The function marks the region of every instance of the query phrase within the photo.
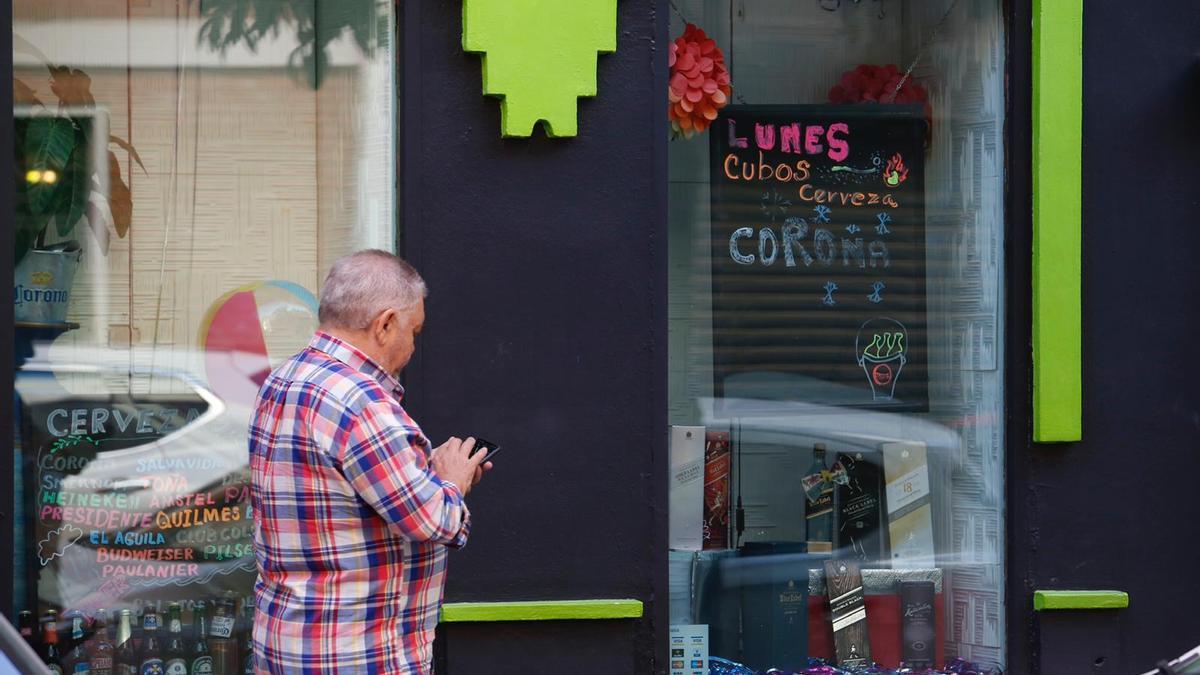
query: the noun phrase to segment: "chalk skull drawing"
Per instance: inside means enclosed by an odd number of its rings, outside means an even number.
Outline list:
[[[881,317],[868,320],[860,328],[856,338],[856,347],[857,361],[867,377],[874,400],[893,400],[896,383],[907,360],[908,337],[906,328],[899,322],[893,319]]]

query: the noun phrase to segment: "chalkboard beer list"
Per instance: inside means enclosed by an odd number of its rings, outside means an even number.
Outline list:
[[[817,404],[904,411],[928,410],[924,169],[925,124],[919,108],[901,105],[797,106],[729,106],[711,127],[712,272],[715,388],[718,397],[794,400]]]
[[[26,506],[30,516],[29,569],[35,570],[38,609],[96,610],[153,605],[180,602],[190,610],[193,602],[231,593],[249,595],[253,584],[252,523],[244,425],[207,413],[203,400],[147,397],[78,399],[25,407],[25,461],[34,464],[27,472]]]

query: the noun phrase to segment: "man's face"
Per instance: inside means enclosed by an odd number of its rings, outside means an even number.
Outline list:
[[[414,306],[406,310],[397,311],[392,321],[387,322],[383,328],[380,341],[382,350],[387,362],[383,364],[392,374],[397,375],[408,364],[415,350],[415,338],[423,328],[425,317],[423,300],[419,300]]]

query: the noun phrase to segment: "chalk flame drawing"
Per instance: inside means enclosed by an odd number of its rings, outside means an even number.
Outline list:
[[[884,172],[884,183],[890,187],[897,187],[907,179],[908,174],[908,170],[904,163],[900,153],[895,153],[887,163]]]

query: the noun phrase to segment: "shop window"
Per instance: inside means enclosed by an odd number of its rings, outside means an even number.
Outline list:
[[[818,658],[830,664],[943,667],[959,658],[985,669],[1004,667],[1004,165],[1004,13],[996,0],[901,1],[679,0],[673,4],[672,37],[686,36],[676,49],[671,101],[676,138],[670,144],[670,410],[671,432],[670,673],[793,671]]]
[[[268,371],[305,345],[315,328],[318,284],[335,258],[357,249],[395,247],[394,4],[362,1],[15,0],[13,14],[16,156],[20,170],[16,211],[16,482],[13,617],[24,611],[35,641],[55,632],[63,668],[99,653],[94,647],[105,633],[119,654],[126,639],[142,645],[157,616],[163,658],[179,629],[189,650],[204,613],[215,672],[240,672],[247,653],[254,566],[246,429],[257,386]]]

